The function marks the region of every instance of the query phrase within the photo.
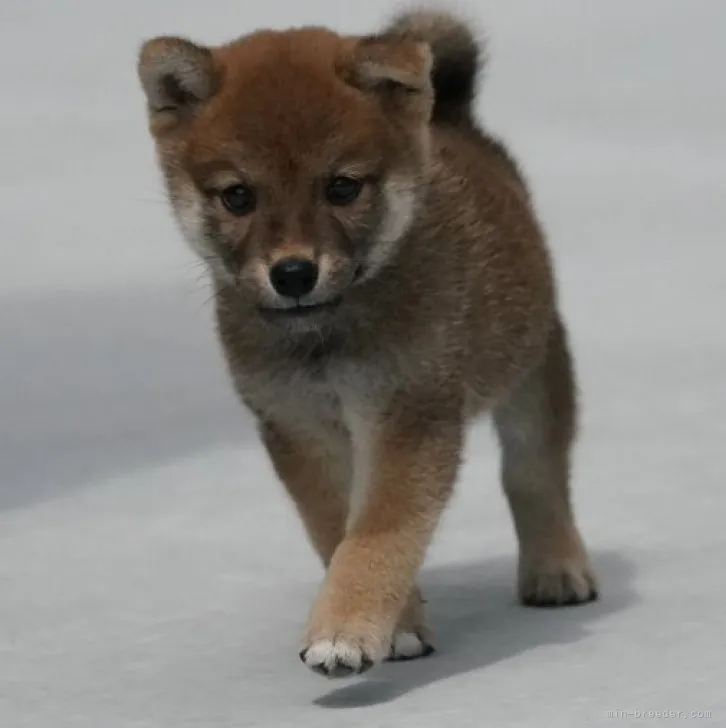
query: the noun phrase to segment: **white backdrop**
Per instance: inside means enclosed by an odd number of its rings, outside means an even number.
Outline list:
[[[614,0],[607,3],[528,0],[459,3],[489,31],[492,56],[480,103],[482,117],[514,147],[532,183],[558,264],[563,304],[578,358],[585,411],[575,484],[578,513],[602,580],[601,603],[563,611],[527,611],[514,601],[515,541],[496,477],[496,455],[486,424],[474,433],[459,491],[431,552],[424,578],[440,654],[418,664],[390,665],[349,683],[329,683],[307,672],[296,658],[298,636],[321,572],[254,436],[250,421],[232,397],[212,333],[207,287],[171,223],[155,167],[135,77],[135,52],[143,37],[176,32],[214,43],[268,24],[327,23],[352,32],[373,29],[391,12],[390,2],[191,0],[9,0],[0,10],[0,723],[6,728],[156,728],[268,726],[434,727],[643,725],[635,711],[712,711],[711,726],[726,724],[724,680],[726,392],[726,240],[726,85],[726,4],[718,0]]]

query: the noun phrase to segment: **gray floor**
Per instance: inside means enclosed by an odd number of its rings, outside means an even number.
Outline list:
[[[0,58],[3,76],[0,124],[2,255],[0,278],[0,725],[9,728],[155,728],[268,726],[579,726],[660,724],[637,711],[711,711],[711,725],[726,725],[726,637],[724,445],[726,438],[726,241],[725,4],[717,0],[650,0],[585,3],[577,0],[462,3],[490,32],[492,59],[481,103],[482,116],[511,142],[529,173],[557,261],[565,310],[578,354],[585,410],[576,474],[577,510],[603,580],[603,601],[581,609],[538,612],[517,607],[513,593],[515,542],[496,478],[496,454],[486,425],[473,434],[459,492],[435,543],[424,578],[441,652],[419,664],[389,665],[357,681],[333,684],[306,672],[296,658],[297,638],[321,573],[253,435],[250,421],[232,399],[212,333],[206,287],[171,223],[156,174],[134,74],[135,50],[142,37],[180,32],[211,43],[262,25],[322,22],[357,31],[373,28],[389,11],[389,2],[371,0],[363,8],[329,0],[246,2],[13,0],[0,11]]]

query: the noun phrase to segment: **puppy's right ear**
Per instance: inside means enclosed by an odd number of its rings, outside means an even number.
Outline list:
[[[191,115],[215,93],[218,82],[218,73],[210,50],[185,39],[173,37],[158,37],[145,42],[140,51],[137,69],[139,78],[146,96],[153,130],[159,131],[175,124]]]

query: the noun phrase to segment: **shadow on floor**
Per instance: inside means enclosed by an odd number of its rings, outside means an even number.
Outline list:
[[[544,645],[572,643],[587,639],[590,627],[605,617],[628,608],[639,600],[633,586],[634,570],[632,564],[619,554],[607,552],[595,555],[593,559],[602,587],[602,598],[597,602],[581,606],[552,609],[533,609],[521,607],[514,601],[513,586],[515,565],[513,558],[500,558],[475,562],[460,566],[437,567],[424,571],[421,582],[428,602],[429,617],[436,634],[437,653],[432,657],[417,661],[382,665],[370,677],[331,691],[314,702],[318,705],[329,708],[364,707],[388,702],[433,683],[478,670]]]

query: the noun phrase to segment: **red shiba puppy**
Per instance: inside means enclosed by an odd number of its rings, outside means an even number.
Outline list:
[[[310,615],[300,655],[308,667],[329,677],[356,674],[385,659],[412,659],[433,651],[416,578],[430,540],[456,481],[467,425],[478,413],[491,412],[502,447],[502,478],[520,544],[518,589],[523,604],[549,606],[586,602],[596,597],[595,579],[574,520],[569,491],[569,461],[575,426],[575,388],[565,329],[560,318],[551,260],[522,175],[505,148],[479,127],[471,111],[481,56],[469,27],[445,14],[422,12],[403,15],[378,35],[346,38],[321,27],[258,32],[213,49],[171,36],[149,40],[142,48],[138,68],[169,199],[186,239],[206,262],[214,285],[219,333],[236,391],[258,420],[261,439],[327,570],[325,579]]]

